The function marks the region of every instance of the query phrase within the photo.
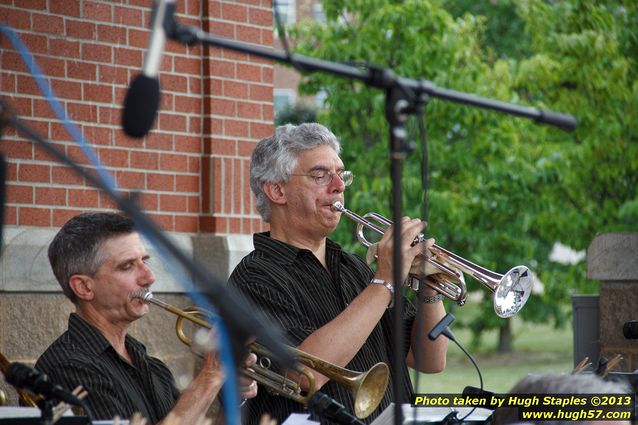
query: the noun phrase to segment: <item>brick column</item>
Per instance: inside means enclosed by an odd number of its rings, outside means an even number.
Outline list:
[[[638,340],[626,340],[622,333],[623,324],[630,320],[638,320],[638,233],[604,233],[596,236],[591,243],[587,251],[588,271],[588,278],[601,281],[599,308],[600,322],[600,341],[601,355],[610,358],[620,353],[624,359],[620,367],[616,369],[628,372],[638,369]]]
[[[252,249],[250,233],[266,228],[255,211],[248,183],[248,162],[255,143],[273,131],[272,63],[242,54],[200,46],[187,47],[167,40],[159,75],[163,98],[151,133],[142,140],[128,138],[121,129],[122,104],[131,79],[140,72],[148,45],[152,0],[33,0],[29,1],[0,1],[0,21],[12,27],[32,53],[60,102],[124,192],[136,192],[144,209],[187,254],[197,258],[223,280],[241,257]],[[112,201],[9,127],[4,129],[0,149],[8,160],[8,174],[3,253],[0,263],[0,350],[11,360],[33,362],[49,343],[63,331],[71,305],[64,299],[47,263],[46,248],[57,229],[78,212],[113,210]],[[175,17],[181,22],[224,37],[271,48],[273,35],[270,0],[177,0]],[[0,93],[23,121],[80,163],[89,163],[54,115],[18,53],[4,35],[0,39]],[[141,320],[132,330],[154,354],[166,360],[177,375],[192,366],[191,356],[173,336],[171,320]],[[176,278],[150,248],[157,280],[153,290],[163,298],[187,304],[179,273]]]

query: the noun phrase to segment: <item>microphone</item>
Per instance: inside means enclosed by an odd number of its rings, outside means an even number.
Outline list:
[[[5,376],[6,382],[18,388],[30,391],[34,394],[39,395],[48,400],[54,399],[78,406],[84,406],[83,402],[70,392],[65,390],[60,386],[51,382],[46,374],[40,372],[33,368],[21,363],[15,362],[9,365],[5,372]]]
[[[506,397],[490,391],[484,390],[484,389],[472,386],[466,386],[462,392],[462,396],[466,397],[473,396],[478,398],[482,398],[491,400],[500,399],[505,399]],[[493,410],[495,409],[488,404],[485,406],[480,406],[480,407]]]
[[[624,323],[623,328],[623,334],[626,339],[638,339],[638,320],[631,320],[633,321],[628,321]]]
[[[472,386],[466,386],[463,390],[462,395],[465,396],[491,397],[504,398],[496,393]]]
[[[435,340],[442,334],[449,338],[450,340],[455,341],[455,337],[449,328],[449,325],[455,320],[455,316],[450,313],[447,313],[433,328],[428,335],[428,338],[433,341]]]
[[[122,121],[124,132],[128,135],[135,138],[142,138],[150,131],[159,107],[161,90],[158,78],[158,74],[167,33],[171,34],[175,26],[174,16],[175,6],[175,0],[154,0],[151,22],[151,34],[146,58],[141,73],[134,78],[125,97]]]
[[[324,393],[316,391],[309,400],[307,406],[309,410],[321,417],[325,418],[343,425],[364,425],[364,423],[356,417],[346,410],[344,406]]]

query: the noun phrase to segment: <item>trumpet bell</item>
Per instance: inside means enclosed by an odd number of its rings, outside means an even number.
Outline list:
[[[494,310],[499,317],[508,318],[516,314],[525,304],[530,296],[533,284],[533,279],[531,271],[526,266],[517,266],[505,273],[498,284],[493,297]]]
[[[354,396],[355,400],[354,406],[355,414],[358,418],[365,418],[374,412],[382,400],[389,382],[389,369],[387,364],[381,362],[376,364],[366,372],[362,374],[355,379],[356,383],[351,386],[356,389]]]

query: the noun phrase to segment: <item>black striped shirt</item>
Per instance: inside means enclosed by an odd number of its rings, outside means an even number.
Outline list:
[[[277,321],[295,346],[300,344],[305,338],[340,314],[349,304],[369,283],[374,273],[361,258],[343,251],[340,246],[327,239],[326,251],[327,271],[310,250],[300,249],[269,237],[269,233],[254,234],[254,251],[244,258],[231,274],[230,283]],[[392,310],[388,310],[384,315],[359,351],[346,368],[358,371],[365,371],[378,362],[384,362],[391,367],[392,327]],[[293,412],[306,412],[302,405],[286,398],[269,394],[264,388],[260,388],[257,397],[248,401],[247,423],[257,424],[262,413],[268,412],[281,423]],[[321,390],[353,412],[353,398],[350,391],[330,380]],[[408,354],[410,331],[415,313],[413,305],[406,302],[404,321],[405,336],[404,357]],[[394,400],[393,392],[390,384],[379,407],[365,422],[370,422],[377,416]],[[412,387],[405,362],[399,373],[403,384],[403,393],[408,396],[412,394]],[[321,420],[322,424],[330,424],[325,420]]]
[[[119,355],[100,331],[73,312],[69,317],[68,330],[53,343],[37,361],[36,368],[48,375],[53,382],[68,390],[72,390],[80,384],[87,390],[89,396],[84,400],[88,405],[93,420],[112,420],[117,414],[122,418],[130,418],[134,412],[141,412],[153,425],[164,418],[173,407],[179,395],[171,372],[160,360],[147,355],[144,345],[129,335],[126,336],[125,345],[133,361],[134,366]]]

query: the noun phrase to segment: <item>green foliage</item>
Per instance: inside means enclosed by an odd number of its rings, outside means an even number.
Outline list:
[[[443,6],[455,17],[461,17],[465,14],[473,15],[484,20],[484,32],[481,41],[493,57],[502,57],[519,58],[528,55],[531,50],[530,41],[524,32],[525,24],[516,12],[515,0],[496,0],[486,1],[464,0],[443,0]]]
[[[524,120],[432,98],[425,109],[429,159],[428,178],[429,230],[439,244],[491,270],[503,272],[518,264],[528,264],[544,284],[544,293],[534,295],[520,315],[524,320],[562,324],[569,317],[564,313],[573,293],[593,293],[598,287],[586,278],[585,262],[563,266],[547,259],[556,241],[583,251],[598,231],[638,231],[638,124],[634,117],[638,104],[638,85],[636,78],[637,26],[637,5],[621,6],[615,2],[512,0],[517,19],[525,28],[519,39],[524,48],[511,55],[505,48],[483,47],[487,20],[457,10],[454,18],[443,6],[464,5],[464,1],[323,0],[327,21],[324,25],[304,23],[290,32],[297,52],[329,60],[354,64],[366,62],[392,68],[398,75],[429,80],[438,86],[524,105],[576,114],[580,125],[574,134]],[[317,117],[341,138],[345,165],[355,172],[356,180],[345,196],[348,207],[359,212],[376,211],[389,216],[390,195],[388,130],[383,113],[385,93],[362,84],[318,72],[304,78],[300,90],[308,95],[323,90],[327,93],[326,108]],[[424,196],[421,156],[424,144],[418,142],[415,152],[405,160],[403,188],[405,215],[421,216]],[[476,335],[505,323],[491,312],[490,297],[485,297],[483,314],[472,325]],[[363,253],[352,237],[353,224],[344,220],[334,237],[348,248]],[[479,284],[468,277],[469,290],[478,290]],[[422,135],[414,129],[412,136],[416,141]]]

